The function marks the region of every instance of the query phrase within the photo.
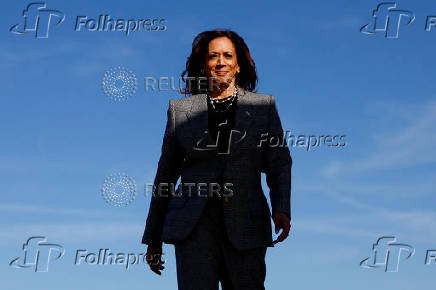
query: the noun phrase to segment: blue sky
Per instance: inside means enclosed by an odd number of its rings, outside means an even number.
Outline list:
[[[436,117],[436,61],[434,53],[436,30],[424,31],[426,16],[436,15],[435,1],[397,1],[398,8],[412,11],[416,18],[410,26],[400,26],[399,39],[386,39],[382,34],[368,35],[359,32],[360,27],[371,21],[371,12],[380,3],[376,1],[248,1],[244,2],[164,1],[48,1],[46,7],[62,11],[67,16],[61,25],[51,28],[48,39],[36,39],[31,35],[18,35],[8,32],[11,26],[24,20],[20,14],[30,1],[8,1],[2,5],[0,52],[1,65],[0,124],[0,245],[2,289],[120,289],[177,289],[174,246],[164,245],[167,266],[162,276],[157,276],[141,264],[127,269],[114,265],[73,265],[76,249],[98,252],[99,248],[110,248],[112,252],[141,253],[147,249],[140,243],[151,197],[143,194],[144,184],[153,182],[159,158],[169,99],[182,98],[176,91],[144,91],[143,77],[169,76],[177,78],[183,70],[194,37],[201,31],[217,28],[231,28],[244,38],[256,63],[259,76],[258,92],[275,95],[283,128],[297,135],[346,135],[346,147],[290,148],[293,159],[292,230],[287,240],[267,251],[266,289],[294,288],[299,289],[422,289],[432,285],[436,264],[424,265],[426,249],[436,249],[435,169]],[[9,267],[9,262],[22,254],[21,245],[32,235],[46,236],[49,242],[63,245],[66,252],[63,258],[52,263],[47,274]],[[127,36],[121,32],[73,31],[76,16],[98,17],[102,13],[116,19],[165,18],[167,29],[163,31],[136,31]],[[378,238],[387,235],[397,237],[398,242],[413,245],[416,251],[412,258],[401,262],[399,273],[386,273],[381,269],[367,269],[359,266],[360,261],[371,255],[371,248]],[[126,102],[116,102],[103,95],[101,81],[105,71],[114,66],[124,66],[136,74],[139,83],[136,94]],[[118,208],[107,204],[101,197],[100,189],[105,177],[113,172],[123,172],[136,179],[137,197],[129,206]],[[269,194],[263,175],[264,193]]]

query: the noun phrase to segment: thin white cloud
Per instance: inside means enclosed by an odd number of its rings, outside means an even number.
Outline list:
[[[322,30],[330,31],[331,30],[341,30],[339,29],[354,30],[359,29],[361,26],[365,24],[365,19],[364,21],[362,17],[357,17],[354,15],[344,15],[340,17],[334,16],[333,18],[327,19],[323,19],[319,26]]]
[[[350,221],[356,221],[356,218],[354,216],[346,215],[342,215],[342,221],[347,221],[350,225],[342,225],[339,220],[334,220],[329,216],[325,216],[314,218],[309,219],[305,218],[295,220],[292,224],[296,232],[303,231],[309,231],[311,232],[325,234],[343,237],[343,236],[360,238],[358,237],[372,238],[377,237],[377,232],[369,229],[365,229],[360,223],[354,223]],[[357,218],[357,220],[361,220],[361,218]]]
[[[381,169],[393,169],[406,168],[418,165],[429,164],[434,164],[436,161],[436,155],[434,149],[434,144],[436,144],[436,132],[435,128],[436,120],[436,102],[431,101],[413,109],[415,118],[410,121],[410,114],[407,118],[409,122],[408,126],[400,130],[384,132],[383,134],[378,134],[375,138],[377,151],[373,152],[368,156],[348,162],[343,162],[335,161],[328,165],[323,171],[323,175],[327,177],[332,177],[341,174],[352,174]],[[401,121],[405,118],[399,113],[396,117]]]
[[[24,241],[31,236],[45,236],[51,241],[56,241],[57,243],[82,242],[107,241],[120,240],[137,240],[140,244],[145,224],[129,222],[109,221],[101,222],[82,222],[30,223],[0,224],[0,244],[7,245],[15,244],[20,241]]]
[[[98,217],[102,217],[107,218],[108,216],[127,217],[133,217],[134,215],[130,213],[124,213],[118,212],[114,213],[113,211],[108,212],[108,211],[94,209],[76,208],[71,208],[51,207],[35,205],[28,205],[9,203],[2,203],[0,206],[0,211],[11,212],[15,212],[27,214],[47,214],[66,215],[79,216]]]

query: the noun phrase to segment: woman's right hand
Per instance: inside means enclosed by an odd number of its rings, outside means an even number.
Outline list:
[[[166,262],[161,260],[162,254],[162,244],[156,245],[151,244],[147,246],[146,260],[149,265],[150,269],[154,272],[159,275],[161,275],[160,271],[166,268],[162,265]]]

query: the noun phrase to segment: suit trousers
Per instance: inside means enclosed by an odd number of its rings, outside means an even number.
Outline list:
[[[219,290],[219,281],[223,290],[264,290],[264,282],[266,274],[265,258],[267,247],[244,250],[238,250],[233,248],[227,236],[222,211],[222,201],[219,197],[208,200],[204,209],[195,227],[185,240],[174,244],[176,260],[178,289],[181,290]]]

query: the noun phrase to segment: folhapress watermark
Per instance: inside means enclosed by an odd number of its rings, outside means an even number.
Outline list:
[[[376,34],[384,34],[385,38],[392,39],[397,39],[399,36],[399,32],[401,27],[405,27],[411,25],[415,20],[415,16],[413,12],[408,10],[402,9],[397,9],[397,2],[381,2],[372,12],[372,18],[370,23],[364,25],[360,28],[360,32],[371,35]],[[436,16],[427,16],[425,22],[425,31],[431,31],[432,27],[436,27]]]
[[[416,250],[411,246],[407,244],[400,243],[396,243],[396,238],[392,236],[385,236],[379,238],[376,243],[372,246],[373,253],[372,257],[368,257],[360,262],[360,266],[367,268],[376,268],[383,267],[385,270],[385,272],[398,272],[399,266],[401,259],[402,253],[405,252],[408,254],[402,260],[406,260],[413,256]]]
[[[49,268],[49,264],[61,259],[64,255],[65,251],[64,247],[58,244],[48,243],[46,236],[31,236],[23,246],[23,256],[14,259],[8,264],[12,267],[17,268],[27,268],[34,269],[35,272],[48,272]],[[130,253],[112,251],[108,248],[101,248],[96,251],[92,251],[85,249],[77,249],[75,252],[75,257],[73,265],[87,265],[91,266],[100,265],[113,265],[122,266],[127,270],[133,265],[146,264],[151,265],[154,263],[161,263],[160,259],[164,253],[151,255],[142,252],[138,253],[128,252]],[[167,261],[162,260],[162,264]]]
[[[280,136],[274,135],[267,132],[260,133],[255,146],[259,148],[263,147],[276,148],[284,147],[303,148],[308,152],[317,147],[326,146],[330,148],[342,148],[348,145],[346,138],[347,136],[343,134],[325,134],[319,135],[309,134],[311,135],[303,134],[293,134],[291,130],[285,130]],[[220,130],[220,126],[218,126],[217,134],[216,138],[213,138],[207,129],[197,142],[196,140],[193,150],[199,151],[216,150],[218,146],[221,137]],[[230,129],[230,135],[227,141],[225,152],[217,152],[217,154],[223,154],[227,155],[231,153],[232,145],[240,143],[247,137],[247,132],[234,129]]]
[[[210,130],[205,130],[203,136],[198,140],[195,143],[193,150],[198,151],[204,151],[217,150],[217,154],[222,155],[229,155],[233,144],[237,144],[244,140],[246,136],[246,130],[242,131],[235,129],[231,129],[229,137],[227,143],[223,143],[225,148],[220,148],[220,142],[223,135],[221,131],[227,125],[227,121],[222,123],[218,124],[216,138],[213,138],[209,131]]]
[[[153,31],[166,30],[165,19],[150,18],[144,19],[127,19],[122,18],[116,19],[107,14],[102,14],[97,17],[99,18],[94,18],[86,16],[77,16],[75,25],[74,30],[77,31],[107,31],[119,31],[123,32],[127,35],[133,32],[140,31]]]
[[[396,236],[382,236],[373,244],[372,249],[372,256],[368,257],[364,259],[360,262],[360,266],[365,268],[374,269],[378,268],[382,269],[386,272],[398,272],[399,268],[400,262],[405,261],[411,258],[415,253],[415,248],[409,244],[401,243],[396,242]],[[433,262],[436,266],[436,250],[428,249],[426,252],[424,263],[425,265],[429,265]]]
[[[86,249],[80,249],[76,250],[74,265],[80,265],[85,264],[94,266],[97,265],[119,265],[124,266],[126,270],[132,265],[137,265],[142,262],[144,264],[157,263],[157,257],[161,258],[162,256],[160,254],[156,254],[152,255],[144,253],[134,253],[114,252],[107,248],[100,248],[98,252],[94,251],[90,251]],[[163,260],[163,264],[167,261]]]
[[[22,14],[23,18],[22,23],[18,23],[14,25],[10,28],[10,32],[21,35],[26,34],[33,33],[35,38],[48,38],[50,28],[52,27],[59,26],[65,19],[65,15],[62,11],[47,8],[47,4],[43,2],[32,2],[23,10]],[[53,19],[56,19],[55,24],[51,24]]]
[[[336,134],[311,135],[301,134],[294,134],[289,130],[285,130],[282,136],[274,136],[268,133],[269,132],[262,133],[259,141],[257,146],[260,147],[265,143],[269,147],[273,148],[277,147],[281,147],[288,146],[305,148],[308,152],[312,148],[319,147],[324,145],[330,147],[338,148],[347,146],[347,142],[345,141],[346,135]]]
[[[9,265],[16,268],[33,268],[35,272],[48,272],[49,266],[50,263],[55,261],[61,259],[64,254],[65,250],[62,246],[58,244],[48,243],[46,238],[43,236],[34,236],[29,238],[22,246],[23,255],[12,260]]]
[[[73,31],[78,32],[123,32],[127,37],[134,32],[145,31],[143,32],[154,31],[165,31],[167,28],[166,24],[167,20],[163,18],[150,17],[135,19],[118,18],[107,14],[100,14],[95,17],[81,15],[75,17]],[[23,11],[23,19],[21,23],[14,24],[9,30],[12,33],[21,35],[26,34],[33,33],[35,38],[48,38],[50,29],[63,23],[66,18],[66,14],[59,10],[53,9],[48,9],[46,2],[30,2]]]

